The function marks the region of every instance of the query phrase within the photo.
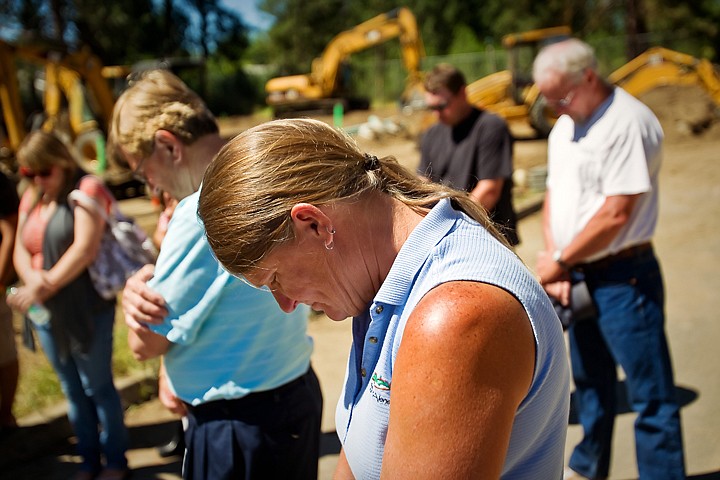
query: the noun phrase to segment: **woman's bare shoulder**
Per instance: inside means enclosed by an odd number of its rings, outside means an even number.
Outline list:
[[[494,329],[518,328],[524,330],[523,326],[530,327],[526,312],[517,298],[507,291],[494,285],[473,281],[454,281],[441,284],[429,291],[418,304],[411,315],[412,321],[416,328],[422,329],[425,334],[430,335],[440,334],[446,337],[451,333],[461,334],[469,332],[488,332]]]

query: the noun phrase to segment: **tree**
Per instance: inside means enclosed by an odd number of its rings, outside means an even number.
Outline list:
[[[356,24],[356,20],[350,17],[351,11],[347,1],[339,0],[263,0],[259,5],[261,10],[275,17],[275,22],[268,33],[271,47],[269,53],[272,57],[268,60],[276,65],[282,74],[309,73],[312,60],[321,54],[328,42],[337,34]]]
[[[249,44],[247,28],[240,17],[233,12],[222,7],[217,0],[186,0],[199,16],[198,34],[194,42],[200,46],[203,57],[207,58],[219,49],[226,55],[240,57]]]
[[[128,0],[109,2],[102,0],[74,0],[75,10],[71,18],[77,31],[80,42],[87,45],[106,62],[113,64],[120,63],[132,63],[141,59],[183,55],[187,53],[185,32],[190,22],[186,13],[167,2],[163,6],[173,8],[170,12],[160,12],[154,8],[152,0]]]

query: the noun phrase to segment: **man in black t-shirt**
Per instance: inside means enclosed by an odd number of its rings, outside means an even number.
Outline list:
[[[427,130],[421,140],[421,158],[418,174],[428,179],[445,184],[465,191],[487,210],[511,245],[516,246],[519,242],[516,230],[517,218],[512,204],[513,138],[504,120],[495,114],[475,108],[468,103],[465,90],[466,84],[464,75],[452,65],[440,64],[427,74],[425,79],[426,101],[428,108],[435,111],[439,121]]]

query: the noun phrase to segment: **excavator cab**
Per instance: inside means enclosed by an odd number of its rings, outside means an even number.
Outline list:
[[[532,64],[539,50],[544,46],[570,37],[572,31],[567,25],[506,35],[502,40],[502,45],[507,50],[508,69],[494,73],[470,83],[466,88],[468,100],[474,106],[491,111],[506,119],[510,123],[526,124],[541,136],[546,136],[554,123],[554,113],[545,108],[545,103],[532,81]]]
[[[532,68],[534,60],[538,53],[544,46],[567,39],[571,36],[571,30],[567,25],[506,35],[502,40],[502,44],[508,55],[508,69],[512,75],[511,93],[516,103],[522,103],[526,97],[528,88],[533,85]]]

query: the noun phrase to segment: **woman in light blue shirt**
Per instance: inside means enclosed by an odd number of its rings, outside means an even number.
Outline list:
[[[561,326],[544,291],[512,251],[484,213],[465,193],[418,180],[391,158],[378,159],[359,150],[352,139],[323,122],[299,119],[268,122],[245,132],[226,144],[206,172],[198,212],[205,224],[209,244],[224,267],[256,286],[268,288],[286,313],[304,303],[338,321],[353,316],[353,342],[346,383],[337,408],[336,425],[343,446],[335,478],[454,478],[561,479],[569,403],[569,374]]]

